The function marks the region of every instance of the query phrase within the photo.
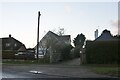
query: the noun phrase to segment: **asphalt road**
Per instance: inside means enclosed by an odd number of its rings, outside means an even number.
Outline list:
[[[64,77],[65,77],[65,76],[53,74],[48,74],[50,73],[44,72],[46,71],[48,67],[44,66],[34,65],[3,65],[2,68],[2,78],[56,78],[61,77],[59,78]]]
[[[60,65],[35,65],[37,64],[33,65],[34,64],[30,65],[32,64],[25,65],[21,64],[3,64],[2,67],[2,78],[110,78],[110,76],[96,74],[92,72],[87,67],[81,66],[76,66]]]

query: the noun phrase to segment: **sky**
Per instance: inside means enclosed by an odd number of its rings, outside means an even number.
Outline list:
[[[52,31],[57,31],[59,27],[64,28],[65,30],[65,35],[71,35],[71,42],[78,34],[82,33],[84,34],[87,40],[94,40],[94,32],[97,28],[98,30],[100,35],[104,29],[106,29],[110,30],[113,35],[119,34],[118,33],[118,3],[116,2],[2,2],[0,6],[1,21],[2,23],[0,29],[0,38],[3,37],[8,37],[10,33],[15,39],[16,39],[20,41],[24,44],[25,44],[27,48],[33,48],[37,43],[37,37],[38,17],[38,12],[39,10],[41,14],[40,19],[40,40],[49,30]]]

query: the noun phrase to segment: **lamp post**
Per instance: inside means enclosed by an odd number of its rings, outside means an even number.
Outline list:
[[[37,62],[38,60],[39,56],[38,58],[39,50],[39,29],[40,17],[41,15],[39,10],[38,15],[38,23],[37,36]]]

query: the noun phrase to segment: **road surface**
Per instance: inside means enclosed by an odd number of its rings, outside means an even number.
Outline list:
[[[86,67],[82,66],[77,66],[76,64],[76,66],[60,65],[38,65],[34,64],[36,65],[30,64],[25,65],[21,64],[3,64],[2,67],[2,78],[110,78],[109,76],[97,74],[94,73]]]

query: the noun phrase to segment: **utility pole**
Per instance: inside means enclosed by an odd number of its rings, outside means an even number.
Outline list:
[[[37,36],[37,63],[39,59],[38,55],[39,53],[39,29],[40,17],[41,15],[39,10],[38,15],[38,23]]]

